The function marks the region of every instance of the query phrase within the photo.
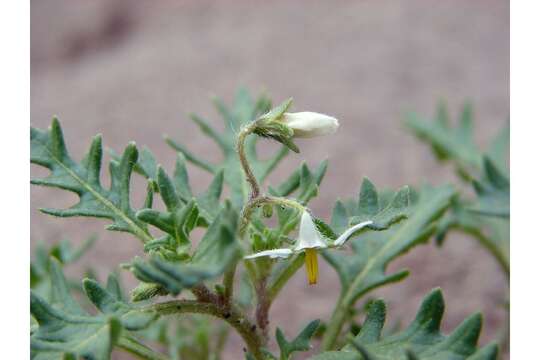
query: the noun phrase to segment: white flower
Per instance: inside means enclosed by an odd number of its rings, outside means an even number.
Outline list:
[[[366,221],[353,226],[347,230],[332,243],[328,244],[322,237],[317,229],[312,217],[308,211],[304,211],[301,218],[298,238],[295,245],[292,249],[288,248],[283,248],[263,251],[243,257],[246,259],[252,259],[260,257],[281,258],[286,258],[294,254],[305,252],[306,255],[305,260],[306,270],[309,284],[316,284],[318,275],[318,268],[317,249],[322,249],[330,247],[340,247],[356,232],[365,227],[373,223],[372,221]]]
[[[301,138],[309,138],[317,136],[331,134],[336,132],[339,125],[338,121],[336,118],[326,115],[314,112],[299,112],[295,113],[283,113],[281,120],[294,131],[294,137]]]
[[[305,210],[302,215],[300,223],[299,236],[294,251],[301,251],[305,249],[322,248],[329,247],[322,239],[320,234],[317,229],[310,214]]]

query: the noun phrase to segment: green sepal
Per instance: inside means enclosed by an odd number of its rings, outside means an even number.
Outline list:
[[[258,119],[268,121],[274,121],[280,119],[283,115],[290,107],[292,105],[293,99],[289,98],[278,105],[263,115]]]

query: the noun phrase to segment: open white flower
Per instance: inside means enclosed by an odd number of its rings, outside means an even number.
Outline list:
[[[336,118],[326,115],[314,112],[298,112],[294,113],[284,113],[281,119],[286,125],[294,131],[294,137],[301,138],[309,138],[317,136],[331,134],[336,132],[339,125],[338,121]]]
[[[332,247],[340,247],[350,238],[353,233],[373,223],[372,221],[366,221],[355,225],[348,229],[335,240],[329,244],[324,240],[317,229],[311,216],[308,211],[304,211],[301,218],[300,224],[299,235],[294,248],[283,248],[263,251],[243,257],[246,259],[251,259],[260,257],[281,258],[286,258],[297,253],[305,252],[305,262],[308,281],[310,285],[317,283],[318,273],[318,265],[317,250]]]

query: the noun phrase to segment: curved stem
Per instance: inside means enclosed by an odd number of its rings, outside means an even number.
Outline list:
[[[294,208],[300,211],[304,211],[305,207],[301,204],[296,201],[289,199],[277,197],[269,196],[260,196],[251,200],[246,204],[242,210],[241,217],[241,221],[239,231],[240,238],[242,238],[246,230],[249,223],[254,210],[258,207],[265,204],[272,204],[285,206],[289,207]]]
[[[251,188],[250,200],[258,197],[260,193],[260,188],[257,179],[253,173],[246,156],[244,146],[245,140],[247,136],[253,132],[258,125],[256,120],[249,125],[243,128],[238,135],[236,146],[236,149],[238,153],[239,159],[247,180]]]
[[[225,307],[212,303],[203,303],[192,300],[175,300],[173,301],[150,305],[144,308],[145,311],[152,311],[162,315],[171,315],[187,313],[196,313],[210,315],[222,319],[231,325],[240,335],[246,344],[249,351],[256,360],[265,360],[264,354],[260,351],[263,342],[257,331],[257,327],[239,311],[231,307]]]
[[[162,354],[157,352],[142,344],[137,340],[133,337],[129,335],[125,335],[120,337],[118,341],[117,346],[141,359],[148,360],[170,360],[170,358]]]

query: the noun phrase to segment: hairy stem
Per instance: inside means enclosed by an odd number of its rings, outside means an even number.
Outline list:
[[[279,197],[269,196],[259,196],[259,197],[252,199],[246,204],[242,210],[241,217],[241,221],[239,229],[239,233],[242,239],[255,209],[265,204],[271,204],[285,206],[289,207],[294,208],[300,211],[304,211],[305,207],[301,204],[296,201],[289,199]]]
[[[117,346],[125,351],[130,353],[134,355],[138,358],[146,360],[170,360],[170,358],[166,356],[151,349],[145,345],[141,343],[133,337],[129,335],[125,335],[120,337],[118,341]]]
[[[258,125],[256,120],[249,125],[243,128],[238,135],[236,147],[241,165],[251,190],[250,198],[242,209],[238,231],[238,237],[243,241],[247,229],[254,211],[258,207],[265,204],[274,204],[296,208],[303,211],[304,207],[296,201],[283,198],[262,195],[258,181],[252,171],[245,153],[244,145],[246,137],[254,131]],[[257,296],[257,303],[255,313],[256,322],[259,327],[262,334],[261,342],[265,343],[267,339],[267,330],[269,322],[268,315],[271,304],[276,295],[286,282],[294,273],[299,268],[293,269],[289,272],[285,271],[283,277],[279,278],[275,286],[271,288],[267,287],[268,274],[258,278],[252,267],[247,267],[251,279]],[[227,302],[231,299],[233,290],[233,283],[236,265],[235,265],[224,274],[225,301]]]
[[[225,272],[223,280],[224,292],[224,300],[225,304],[230,304],[233,298],[234,286],[234,280],[236,269],[236,264],[232,264],[229,269]]]
[[[254,324],[245,316],[239,311],[233,307],[227,307],[212,303],[203,303],[193,300],[176,300],[147,306],[144,310],[158,313],[160,315],[171,315],[187,313],[193,313],[204,314],[216,317],[222,319],[231,325],[243,339],[249,351],[256,360],[264,360],[265,358],[260,349],[263,343],[262,337],[258,334],[256,325]]]
[[[250,200],[257,198],[260,194],[260,188],[257,180],[250,166],[246,156],[244,146],[246,137],[254,131],[258,124],[256,120],[249,125],[243,128],[238,135],[236,146],[237,151],[241,165],[245,174],[247,182],[249,183],[251,189]]]
[[[269,300],[267,290],[267,277],[265,276],[258,281],[255,285],[255,291],[257,298],[257,303],[255,313],[256,321],[264,337],[265,341],[268,339],[268,331],[269,317],[268,315],[271,303]]]
[[[214,293],[208,289],[203,283],[196,285],[191,289],[191,291],[195,296],[199,302],[220,304],[221,302],[219,296]]]

